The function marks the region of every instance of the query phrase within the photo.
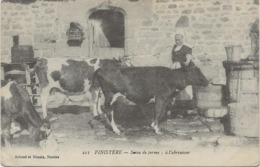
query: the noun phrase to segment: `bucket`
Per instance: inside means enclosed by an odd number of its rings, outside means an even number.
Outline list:
[[[230,103],[228,106],[230,117],[231,132],[239,136],[254,137],[258,137],[259,133],[259,109],[257,104],[237,103]]]
[[[227,60],[230,61],[240,61],[241,54],[243,51],[243,49],[241,45],[229,45],[225,47],[227,55]]]

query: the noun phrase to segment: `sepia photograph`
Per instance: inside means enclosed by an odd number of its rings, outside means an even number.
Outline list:
[[[1,144],[1,166],[8,166],[211,166],[260,166],[259,124],[259,0],[1,0]]]

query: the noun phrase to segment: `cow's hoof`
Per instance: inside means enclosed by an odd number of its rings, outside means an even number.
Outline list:
[[[51,119],[50,117],[49,122],[53,122],[59,119],[55,117],[52,118]]]
[[[94,119],[97,120],[101,120],[101,117],[99,116],[94,116]]]
[[[121,136],[121,132],[118,128],[114,128],[112,127],[113,132],[119,136]]]
[[[13,134],[13,138],[19,138],[20,136],[20,134]]]
[[[159,131],[154,132],[158,135],[163,135],[163,132]]]
[[[151,125],[152,129],[153,128],[155,127],[155,123],[153,122]]]
[[[119,137],[121,134],[121,132],[119,131],[114,131]]]

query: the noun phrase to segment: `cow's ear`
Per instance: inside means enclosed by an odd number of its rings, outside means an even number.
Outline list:
[[[183,71],[188,71],[189,69],[188,65],[187,67],[183,62],[180,62],[181,67]]]

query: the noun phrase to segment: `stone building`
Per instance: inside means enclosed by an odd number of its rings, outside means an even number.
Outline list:
[[[194,57],[201,61],[206,60],[211,60],[214,62],[226,60],[225,45],[232,44],[242,44],[244,51],[243,57],[246,58],[250,52],[250,39],[249,34],[251,26],[259,15],[259,7],[257,1],[253,0],[148,0],[42,0],[4,0],[1,5],[1,58],[3,62],[10,62],[11,48],[13,45],[13,37],[19,35],[19,45],[32,45],[34,50],[34,57],[67,57],[74,58],[105,57],[118,56],[123,54],[128,55],[136,55],[134,62],[138,65],[158,65],[169,66],[171,62],[170,57],[171,50],[174,43],[174,35],[179,28],[185,31],[185,41],[193,50]],[[102,24],[114,27],[103,33],[109,34],[113,33],[113,29],[121,32],[119,41],[120,45],[110,46],[103,44],[96,45],[93,33],[93,20],[104,20],[108,20]],[[77,47],[68,45],[68,39],[67,32],[72,22],[74,22],[81,26],[84,36],[81,45]],[[112,17],[116,17],[117,22],[111,22]],[[109,11],[118,15],[109,15]]]

